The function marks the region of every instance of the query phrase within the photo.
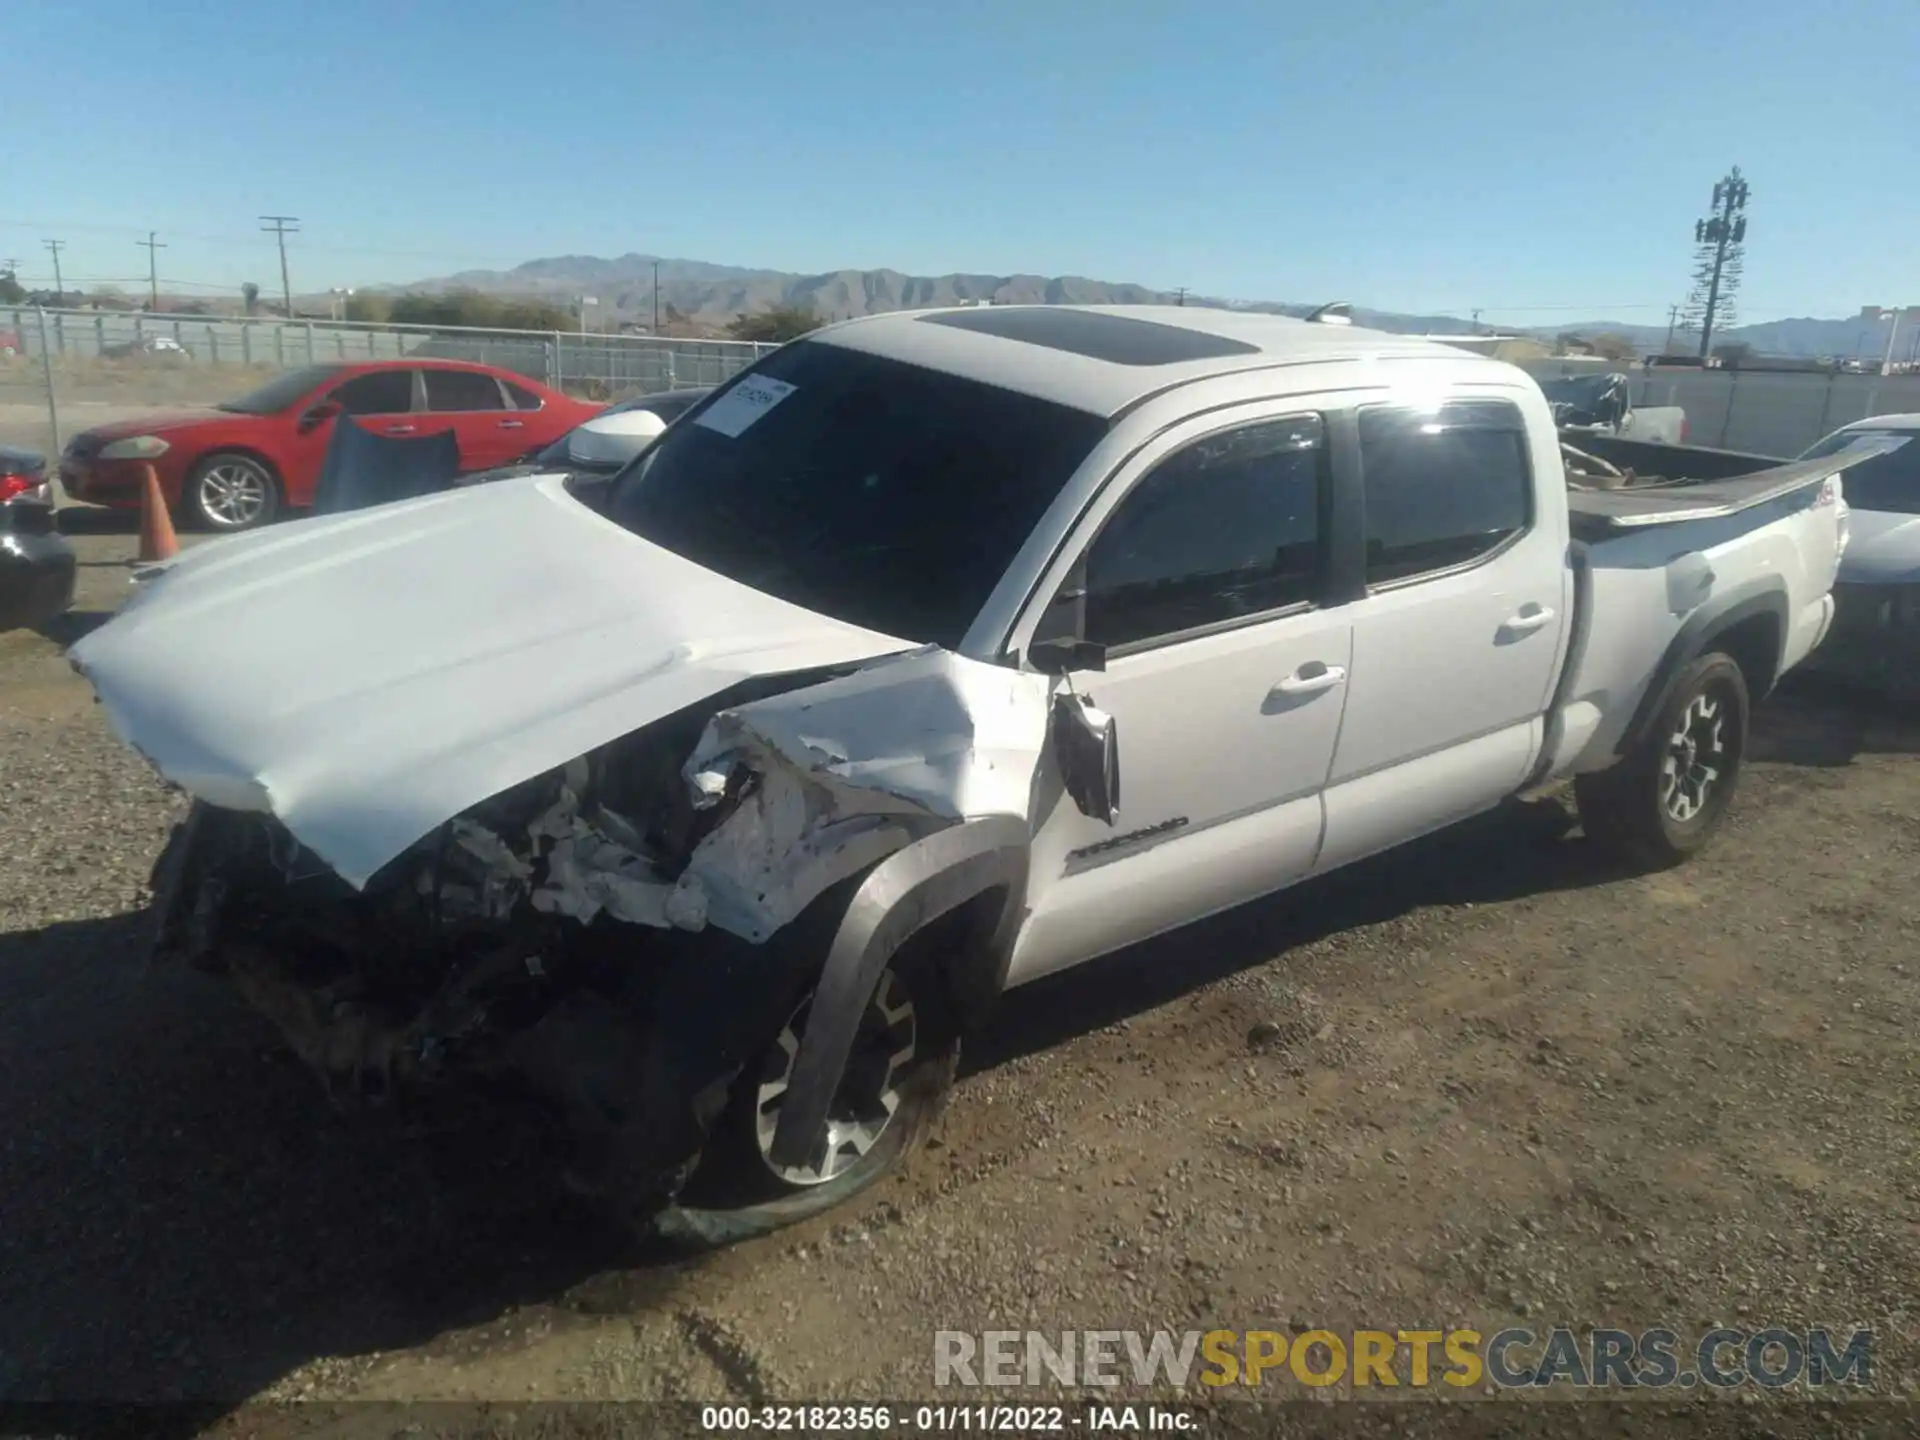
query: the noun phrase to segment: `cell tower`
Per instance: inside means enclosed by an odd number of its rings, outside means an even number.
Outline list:
[[[1712,215],[1695,222],[1696,259],[1691,291],[1682,318],[1686,329],[1700,332],[1699,358],[1708,359],[1714,329],[1732,326],[1737,321],[1736,296],[1743,277],[1746,216],[1749,186],[1736,165],[1714,188]]]

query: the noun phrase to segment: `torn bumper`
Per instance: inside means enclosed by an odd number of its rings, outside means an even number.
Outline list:
[[[432,860],[358,893],[330,872],[298,868],[309,857],[269,818],[200,805],[177,828],[155,867],[156,953],[221,974],[318,1078],[334,1105],[349,1110],[399,1103],[439,1085],[478,1085],[524,1095],[554,1114],[571,1146],[571,1176],[617,1197],[630,1218],[648,1221],[667,1210],[697,1162],[706,1136],[742,1066],[758,1055],[797,1002],[826,941],[802,923],[773,945],[757,945],[723,933],[635,927],[602,915],[587,924],[518,905],[502,916],[436,911],[430,890],[452,892],[484,872],[452,855],[447,874],[426,885]]]
[[[676,1192],[740,1069],[760,1055],[809,988],[815,992],[777,1147],[798,1154],[823,1127],[854,1022],[893,953],[920,928],[991,890],[1000,896],[988,952],[1003,962],[1023,910],[1031,801],[1048,727],[1050,681],[926,649],[814,684],[786,676],[712,715],[695,706],[451,816],[360,884],[350,883],[276,815],[197,802],[154,867],[158,951],[224,973],[342,1103],[382,1102],[426,1082],[479,1075],[515,1076],[561,1107],[629,1203],[663,1204]],[[1002,969],[970,980],[997,993]]]

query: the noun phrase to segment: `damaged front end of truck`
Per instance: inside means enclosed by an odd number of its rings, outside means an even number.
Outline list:
[[[612,1195],[631,1218],[691,1223],[676,1202],[740,1071],[762,1052],[797,1004],[831,979],[853,1013],[898,945],[903,903],[917,928],[946,917],[948,1001],[963,1014],[991,1003],[1024,890],[1025,810],[1041,745],[992,748],[967,704],[983,670],[1004,718],[1045,729],[1045,681],[923,650],[851,671],[772,676],[657,721],[454,815],[354,887],[273,815],[194,804],[155,865],[156,951],[223,975],[279,1032],[342,1108],[384,1104],[431,1084],[513,1082],[564,1114],[572,1145],[571,1182]],[[791,1160],[822,1173],[836,1074],[827,1074]],[[857,1036],[820,1038],[815,1069],[843,1069]],[[911,724],[858,722],[890,712]],[[843,975],[825,973],[838,943]]]
[[[734,585],[617,531],[586,530],[541,605],[504,608],[484,569],[441,562],[475,524],[528,536],[543,523],[582,524],[528,482],[396,508],[357,540],[352,516],[218,543],[143,585],[134,603],[70,652],[120,735],[193,801],[153,869],[158,951],[226,976],[345,1106],[383,1104],[435,1083],[510,1080],[565,1114],[574,1143],[570,1176],[649,1224],[700,1213],[681,1194],[751,1066],[781,1062],[757,1090],[760,1159],[794,1188],[832,1179],[875,1142],[932,1045],[996,996],[1024,897],[1030,823],[1060,774],[1042,761],[1058,723],[1055,679],[851,628]],[[289,610],[305,627],[364,635],[351,667],[327,669],[284,641]],[[918,1016],[890,988],[904,952],[937,936],[936,995],[922,991]],[[210,645],[204,613],[244,597],[252,604]],[[876,1097],[863,1116],[842,1113],[847,1077],[863,1076]],[[703,1239],[741,1232],[709,1217]],[[397,554],[412,588],[390,581]],[[613,599],[612,618],[581,602]]]

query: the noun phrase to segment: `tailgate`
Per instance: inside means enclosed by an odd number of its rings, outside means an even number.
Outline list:
[[[1577,532],[1611,532],[1734,515],[1842,474],[1848,468],[1897,448],[1898,440],[1874,438],[1821,458],[1795,461],[1743,475],[1709,481],[1678,480],[1652,485],[1601,491],[1569,487],[1569,506]]]

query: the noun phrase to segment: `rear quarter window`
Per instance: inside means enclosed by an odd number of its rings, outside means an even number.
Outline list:
[[[543,408],[543,401],[538,395],[521,385],[511,381],[503,381],[513,408],[519,411],[537,411]]]

